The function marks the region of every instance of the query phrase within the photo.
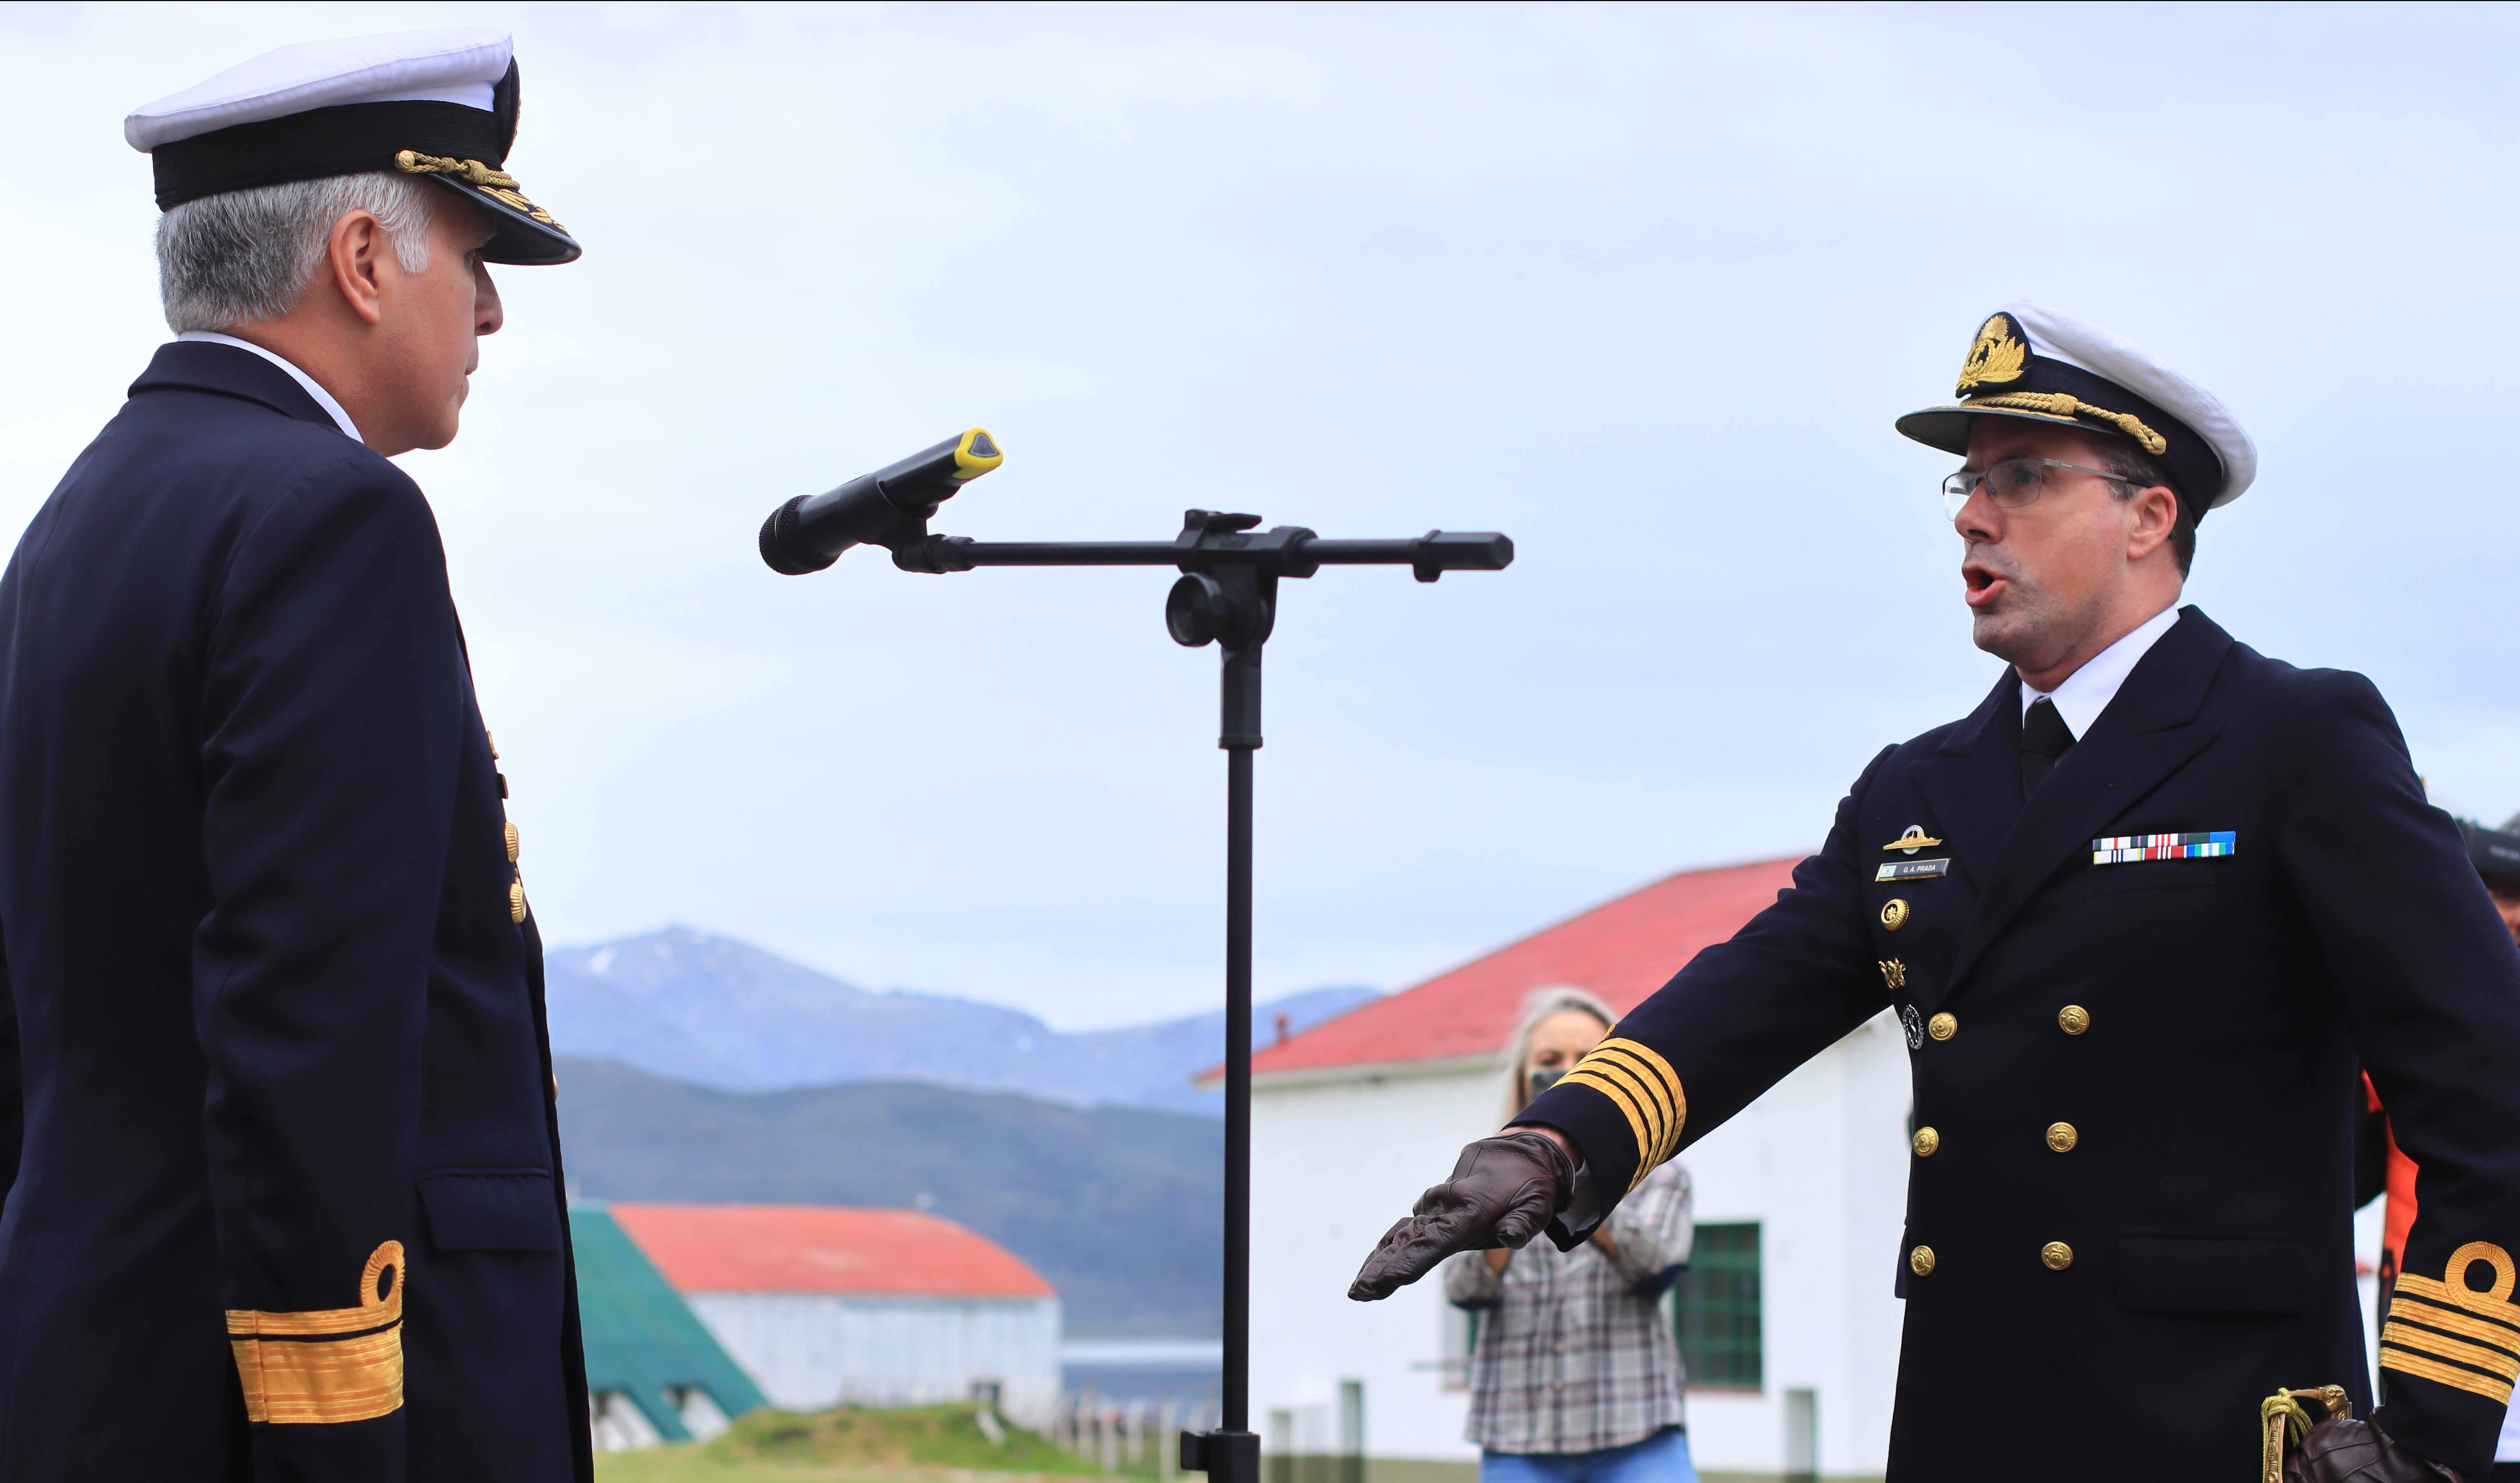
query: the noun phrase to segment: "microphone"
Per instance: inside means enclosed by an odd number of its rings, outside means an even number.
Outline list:
[[[794,497],[775,510],[760,528],[759,549],[765,563],[782,574],[798,575],[826,569],[850,546],[869,542],[896,550],[924,539],[926,520],[966,483],[998,468],[1005,457],[986,429],[975,427],[910,457],[819,495]]]

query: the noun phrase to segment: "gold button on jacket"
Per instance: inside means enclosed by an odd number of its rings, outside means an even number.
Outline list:
[[[2042,1248],[2041,1257],[2043,1264],[2051,1271],[2062,1272],[2071,1266],[2074,1258],[2072,1249],[2067,1243],[2060,1241],[2050,1241]]]
[[[2081,1035],[2090,1027],[2090,1017],[2088,1011],[2080,1005],[2068,1005],[2058,1011],[2057,1020],[2060,1030],[2069,1035]]]
[[[517,827],[512,821],[504,825],[504,832],[507,857],[511,863],[518,862],[520,854],[520,836]]]
[[[1935,1267],[1935,1254],[1929,1245],[1918,1244],[1912,1248],[1909,1258],[1910,1270],[1917,1277],[1930,1276]]]
[[[1927,1024],[1927,1032],[1935,1041],[1949,1041],[1957,1033],[1958,1021],[1956,1016],[1947,1011],[1932,1015]]]
[[[1917,1129],[1912,1139],[1912,1151],[1918,1157],[1928,1157],[1934,1154],[1939,1147],[1940,1136],[1935,1128],[1928,1126]]]
[[[1879,920],[1886,930],[1897,932],[1906,922],[1910,915],[1910,905],[1905,899],[1892,899],[1883,906],[1879,915]]]
[[[2069,1123],[2060,1121],[2050,1125],[2046,1132],[2046,1142],[2050,1150],[2059,1153],[2071,1151],[2078,1143],[2078,1131]]]

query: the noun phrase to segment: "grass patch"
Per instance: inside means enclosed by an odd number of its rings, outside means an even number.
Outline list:
[[[633,1453],[598,1454],[599,1483],[824,1483],[828,1480],[890,1480],[894,1483],[950,1483],[955,1474],[989,1473],[1008,1483],[1007,1474],[1067,1478],[1102,1475],[1099,1468],[1062,1451],[1042,1435],[1006,1423],[1004,1445],[989,1441],[967,1407],[944,1406],[880,1409],[847,1406],[805,1415],[761,1408],[738,1419],[729,1431],[703,1444],[685,1444]]]

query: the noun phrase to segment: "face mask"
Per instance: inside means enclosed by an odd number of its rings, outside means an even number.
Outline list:
[[[1534,1099],[1560,1081],[1567,1073],[1564,1069],[1536,1070],[1528,1073],[1528,1097]]]

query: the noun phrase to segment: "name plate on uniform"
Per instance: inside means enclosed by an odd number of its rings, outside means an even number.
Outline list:
[[[1946,876],[1951,863],[1949,857],[1924,860],[1884,863],[1878,867],[1875,879],[1882,882]]]
[[[2092,840],[2092,862],[2094,866],[2147,861],[2228,857],[2235,854],[2235,831],[2209,831],[2101,837]]]

